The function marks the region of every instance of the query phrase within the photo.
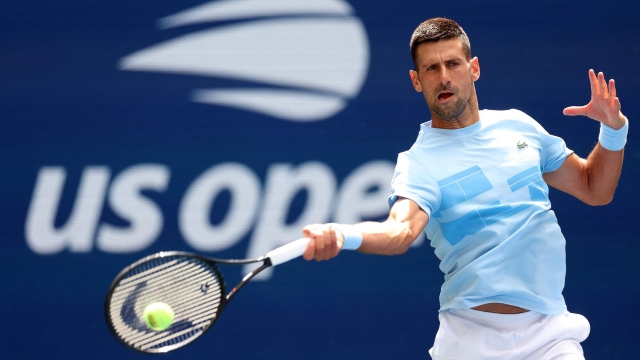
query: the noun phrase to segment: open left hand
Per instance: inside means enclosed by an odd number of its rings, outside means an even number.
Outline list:
[[[563,114],[570,116],[586,116],[618,130],[625,125],[626,119],[620,110],[621,105],[616,93],[615,83],[613,79],[609,80],[608,87],[602,71],[597,76],[592,68],[589,72],[589,76],[591,87],[591,100],[586,106],[573,106],[565,108]]]

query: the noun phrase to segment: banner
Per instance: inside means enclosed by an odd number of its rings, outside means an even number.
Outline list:
[[[470,37],[472,54],[480,59],[481,77],[475,84],[481,109],[520,109],[585,158],[598,140],[598,124],[590,119],[563,117],[563,107],[586,104],[591,96],[587,72],[592,68],[615,80],[622,106],[631,123],[622,177],[612,204],[594,208],[552,189],[550,199],[567,241],[567,276],[564,294],[570,311],[586,315],[592,326],[591,336],[583,344],[587,358],[633,358],[633,342],[640,333],[629,319],[640,318],[640,284],[637,280],[639,193],[634,185],[640,162],[633,122],[640,117],[636,86],[640,79],[635,60],[640,54],[640,6],[634,2],[567,1],[558,3],[488,1],[448,3],[418,1],[310,0],[125,1],[87,2],[27,0],[4,2],[0,24],[0,167],[0,214],[5,232],[0,241],[1,304],[5,310],[0,331],[0,359],[133,359],[145,356],[124,348],[111,336],[104,320],[103,299],[115,274],[131,262],[158,251],[181,250],[219,258],[254,258],[302,236],[302,227],[312,223],[378,221],[388,217],[387,198],[398,152],[409,149],[430,114],[422,94],[414,92],[408,73],[413,67],[408,41],[418,23],[440,15],[458,21]],[[390,258],[345,251],[331,261],[319,263],[298,259],[262,274],[242,290],[203,339],[164,357],[177,359],[215,357],[231,359],[426,359],[438,328],[438,295],[444,276],[428,239],[421,236],[406,254]],[[229,287],[238,282],[250,268],[229,266],[223,269]]]

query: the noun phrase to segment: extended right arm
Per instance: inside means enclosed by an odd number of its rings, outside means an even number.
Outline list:
[[[369,254],[388,255],[402,254],[407,251],[409,247],[427,224],[429,217],[414,201],[399,197],[392,207],[388,219],[383,222],[365,222],[354,225],[362,234],[362,243],[358,251]],[[343,242],[342,234],[334,228],[333,224],[317,224],[306,226],[303,230],[303,235],[310,239],[303,257],[307,260],[315,259],[316,261],[327,260],[336,256],[342,248]]]

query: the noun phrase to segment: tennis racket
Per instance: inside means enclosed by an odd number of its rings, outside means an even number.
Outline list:
[[[227,260],[209,258],[190,253],[173,251],[161,252],[145,257],[122,270],[113,281],[106,296],[104,310],[108,326],[114,336],[127,347],[140,352],[149,353],[163,353],[177,349],[190,343],[201,336],[212,326],[228,303],[245,284],[264,269],[286,262],[302,255],[310,239],[302,238],[278,248],[257,259]],[[144,307],[155,302],[162,302],[167,304],[174,310],[175,316],[170,326],[162,331],[154,331],[147,326],[143,317]],[[260,266],[248,274],[227,294],[224,280],[216,264],[239,265],[262,262]]]

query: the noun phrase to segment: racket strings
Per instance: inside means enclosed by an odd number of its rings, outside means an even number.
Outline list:
[[[139,350],[150,352],[164,352],[179,344],[193,340],[203,332],[213,321],[218,311],[223,294],[221,282],[216,271],[207,263],[199,259],[186,256],[168,256],[147,261],[135,267],[122,277],[113,290],[109,306],[110,320],[115,331],[124,343]],[[171,326],[163,331],[154,331],[148,328],[143,317],[144,307],[155,302],[162,302],[171,306],[175,313],[175,317]]]

